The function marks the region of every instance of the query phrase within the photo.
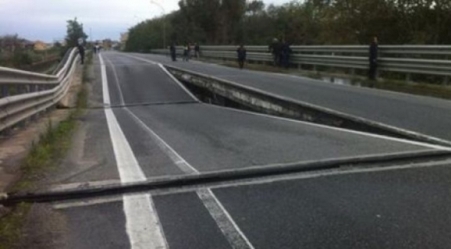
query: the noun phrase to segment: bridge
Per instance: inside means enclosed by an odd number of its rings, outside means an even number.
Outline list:
[[[0,202],[10,207],[24,201],[49,210],[48,223],[64,216],[65,242],[73,248],[447,248],[451,242],[449,235],[451,197],[449,191],[451,148],[451,102],[446,100],[367,88],[331,84],[305,77],[237,69],[200,61],[172,62],[166,55],[110,52],[104,52],[94,57],[87,112],[83,116],[69,152],[58,170],[42,188],[27,192],[9,193]],[[55,104],[64,94],[69,76],[77,66],[76,53],[68,54],[56,76],[48,76],[5,70],[1,84],[23,83],[32,78],[26,85],[41,84],[12,97],[5,93],[0,101],[2,128],[7,129],[41,110],[35,104],[38,99],[43,110]]]

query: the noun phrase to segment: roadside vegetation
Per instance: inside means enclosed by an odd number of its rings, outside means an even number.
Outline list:
[[[361,0],[357,1],[341,0],[307,0],[303,1],[295,0],[289,3],[281,5],[265,5],[263,1],[257,1],[235,0],[231,1],[211,0],[186,0],[178,2],[180,9],[163,16],[142,22],[130,28],[128,40],[125,47],[127,51],[145,52],[157,48],[162,48],[164,43],[163,31],[166,30],[166,45],[175,42],[180,46],[188,42],[212,45],[237,45],[241,43],[248,45],[269,45],[273,38],[284,39],[291,44],[302,45],[335,45],[368,44],[374,35],[378,35],[381,44],[451,44],[451,33],[449,29],[451,25],[451,1],[429,1],[407,0],[400,1],[386,0]]]
[[[21,179],[12,187],[12,192],[18,192],[34,188],[39,181],[40,178],[50,171],[55,169],[70,147],[73,133],[77,127],[77,120],[83,113],[87,105],[88,93],[85,84],[88,81],[84,81],[77,97],[77,108],[71,112],[67,119],[61,122],[57,125],[53,125],[50,121],[46,132],[41,136],[38,143],[33,143],[30,151],[27,157],[25,158],[21,167],[22,175]],[[20,240],[21,233],[23,225],[29,211],[31,204],[22,203],[14,207],[6,216],[1,218],[0,227],[0,249],[12,249],[17,248],[15,243]],[[89,64],[85,63],[83,74],[88,70]],[[84,80],[89,79],[84,76]]]

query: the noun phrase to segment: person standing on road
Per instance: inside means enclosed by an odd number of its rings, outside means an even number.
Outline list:
[[[190,51],[191,49],[190,44],[186,44],[185,48],[184,46],[183,59],[185,61],[189,61],[190,55]]]
[[[282,44],[281,53],[281,66],[285,67],[287,69],[289,68],[290,62],[290,55],[292,51],[289,43],[284,40]]]
[[[170,46],[170,53],[172,60],[172,61],[176,61],[176,45],[174,41]]]
[[[377,69],[378,63],[377,58],[378,60],[378,37],[376,36],[375,35],[369,49],[369,79],[372,80],[376,80]]]
[[[96,43],[95,48],[96,53],[99,53],[100,51],[100,47],[98,43]]]
[[[274,66],[278,66],[280,61],[280,55],[281,45],[277,38],[274,38],[272,43],[269,46],[269,52],[272,53],[273,57],[273,62]]]
[[[196,59],[199,59],[200,57],[200,47],[198,43],[195,43],[195,48],[194,46],[195,54]]]
[[[83,38],[79,38],[77,42],[77,46],[81,60],[81,64],[84,64],[85,50],[84,46],[84,42]]]
[[[241,44],[239,48],[237,50],[238,61],[240,69],[243,69],[244,68],[244,64],[246,59],[246,53],[247,53],[246,49],[245,49],[243,44]]]

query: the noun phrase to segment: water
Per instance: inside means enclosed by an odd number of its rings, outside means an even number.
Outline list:
[[[321,76],[321,80],[326,82],[335,84],[340,85],[345,85],[360,86],[358,87],[364,86],[363,83],[357,80],[353,80],[345,78],[331,77],[327,76],[323,76],[322,78]]]

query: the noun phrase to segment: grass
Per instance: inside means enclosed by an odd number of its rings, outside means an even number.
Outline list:
[[[88,56],[88,61],[83,68],[83,83],[77,97],[77,108],[73,110],[67,119],[54,126],[49,120],[48,128],[46,132],[42,134],[38,142],[32,144],[29,154],[25,158],[21,167],[22,176],[12,189],[12,192],[16,192],[34,188],[41,177],[50,171],[55,169],[70,147],[72,136],[77,126],[77,120],[83,113],[87,105],[88,93],[86,85],[89,79],[87,72],[92,61]],[[22,203],[13,207],[11,211],[5,216],[1,218],[0,225],[0,249],[12,249],[18,247],[17,242],[21,240],[22,232],[31,204]]]
[[[31,208],[31,204],[21,203],[14,208],[14,211],[11,212],[6,216],[1,219],[0,226],[0,249],[9,249],[14,248],[14,245],[19,241],[21,237],[21,233],[24,221],[26,216]]]
[[[28,155],[25,159],[21,167],[22,177],[20,181],[16,183],[12,190],[15,191],[21,191],[34,188],[38,180],[47,172],[56,168],[56,166],[60,159],[65,153],[70,146],[71,136],[76,127],[76,121],[77,111],[73,111],[67,119],[59,123],[56,127],[49,120],[47,131],[41,135],[38,143],[32,143],[31,149]]]
[[[348,79],[351,85],[362,87],[367,87],[411,94],[425,96],[447,99],[451,99],[451,87],[442,85],[426,83],[412,82],[408,82],[399,80],[381,79],[376,82],[370,81],[363,77],[354,77],[342,73],[340,74],[336,74],[329,72],[300,71],[293,69],[288,70],[264,64],[253,64],[247,63],[245,67],[247,69],[259,71],[274,72],[278,73],[293,74],[321,80],[323,76],[332,76],[337,78]],[[216,62],[219,64],[230,67],[237,68],[238,64],[227,60],[226,62]]]

